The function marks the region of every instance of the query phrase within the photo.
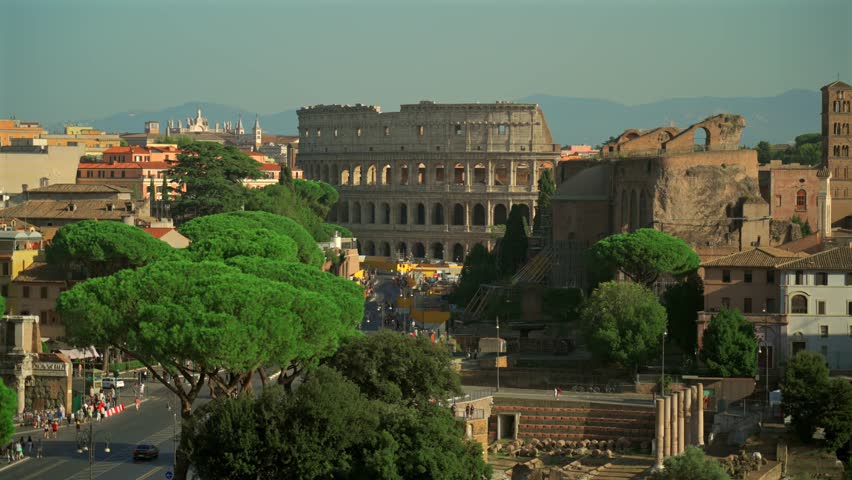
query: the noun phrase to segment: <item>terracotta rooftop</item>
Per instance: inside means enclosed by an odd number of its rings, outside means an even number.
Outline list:
[[[143,228],[143,230],[151,235],[156,238],[159,239],[170,232],[176,230],[173,228]]]
[[[137,162],[136,164],[145,169],[170,169],[175,162],[157,161],[159,162]]]
[[[46,193],[133,193],[130,189],[116,186],[101,184],[55,184],[44,187],[29,189],[29,192]]]
[[[78,169],[139,169],[140,167],[138,163],[134,162],[119,162],[115,163],[82,163],[78,164]]]
[[[68,207],[71,202],[67,200],[31,200],[24,203],[0,211],[0,215],[7,217],[15,217],[31,219],[51,219],[74,220],[94,219],[105,220],[120,220],[124,217],[133,213],[126,211],[124,201],[88,200],[73,200],[77,208],[72,212]],[[113,203],[114,207],[110,212],[107,207],[107,203]]]
[[[805,258],[787,262],[778,267],[785,270],[835,270],[848,271],[852,272],[852,247],[847,246],[843,246],[817,253]]]
[[[17,276],[13,282],[17,283],[24,282],[41,282],[64,283],[66,279],[64,272],[60,267],[50,265],[45,262],[33,262],[29,267],[24,270]]]
[[[112,147],[107,149],[103,151],[103,154],[150,154],[150,150],[146,147],[134,146],[120,146],[118,147]]]
[[[263,164],[259,166],[259,167],[261,171],[280,171],[282,167],[278,164]]]
[[[762,268],[774,267],[796,258],[806,257],[806,254],[800,253],[796,253],[772,247],[758,247],[751,250],[737,253],[705,262],[700,265],[704,267],[764,267]]]

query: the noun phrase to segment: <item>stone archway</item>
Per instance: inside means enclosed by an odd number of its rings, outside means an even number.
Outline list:
[[[422,243],[418,242],[416,243],[415,243],[412,249],[412,253],[415,258],[425,258],[426,256],[426,251],[425,247]]]
[[[493,217],[493,225],[504,225],[507,220],[507,210],[505,205],[501,204],[497,204],[494,208]]]
[[[445,225],[444,212],[444,208],[441,203],[437,203],[433,205],[432,225]]]
[[[444,247],[443,243],[439,242],[433,242],[431,249],[431,258],[438,260],[443,260],[444,256]]]
[[[476,204],[473,209],[473,213],[472,224],[479,226],[486,226],[486,216],[485,207],[481,204]]]
[[[461,226],[465,224],[465,210],[463,205],[459,203],[456,203],[453,208],[452,224],[457,226]]]
[[[454,262],[463,263],[464,261],[465,254],[463,245],[459,243],[455,243],[453,247],[452,259]]]

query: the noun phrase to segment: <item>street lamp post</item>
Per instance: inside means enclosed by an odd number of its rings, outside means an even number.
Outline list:
[[[501,352],[500,335],[499,331],[500,327],[499,322],[499,316],[496,316],[497,344],[497,359],[496,364],[497,380],[496,389],[499,393],[500,387],[500,362]]]
[[[661,396],[665,396],[665,376],[664,372],[665,362],[665,342],[667,335],[667,329],[663,332],[662,343],[661,366],[661,385],[660,389],[661,393]]]
[[[88,452],[89,468],[89,479],[94,480],[93,468],[95,463],[95,442],[96,432],[94,432],[94,422],[90,421],[88,434],[78,434],[77,438],[78,448],[78,453]],[[97,432],[98,434],[103,433],[105,438],[106,445],[104,451],[107,454],[111,453],[110,445],[111,439],[111,432]]]

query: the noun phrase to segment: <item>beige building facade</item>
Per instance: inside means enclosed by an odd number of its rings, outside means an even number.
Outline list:
[[[537,198],[537,181],[542,170],[552,168],[559,158],[560,146],[554,143],[542,111],[537,105],[502,102],[491,104],[438,104],[428,101],[402,106],[399,112],[383,113],[379,106],[311,106],[299,110],[299,164],[308,179],[326,181],[340,191],[340,200],[328,220],[349,227],[359,240],[361,252],[367,255],[394,256],[460,261],[477,242],[491,248],[514,205],[520,205],[531,222]]]

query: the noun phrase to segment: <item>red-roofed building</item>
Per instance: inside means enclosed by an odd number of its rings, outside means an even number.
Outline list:
[[[263,164],[259,166],[263,177],[256,179],[247,179],[242,182],[247,188],[262,188],[266,186],[279,183],[281,171],[281,165],[271,163],[273,164]]]
[[[175,161],[181,152],[178,148],[172,145],[161,145],[146,147],[137,146],[117,147],[109,148],[103,152],[103,161],[115,163],[132,162],[150,162]]]
[[[191,243],[190,239],[181,234],[174,228],[143,228],[143,230],[158,239],[168,244],[174,248],[186,248]]]
[[[105,184],[127,188],[132,191],[136,191],[136,187],[141,184],[142,174],[142,168],[138,163],[128,162],[123,162],[119,163],[79,163],[77,173],[77,184]]]

